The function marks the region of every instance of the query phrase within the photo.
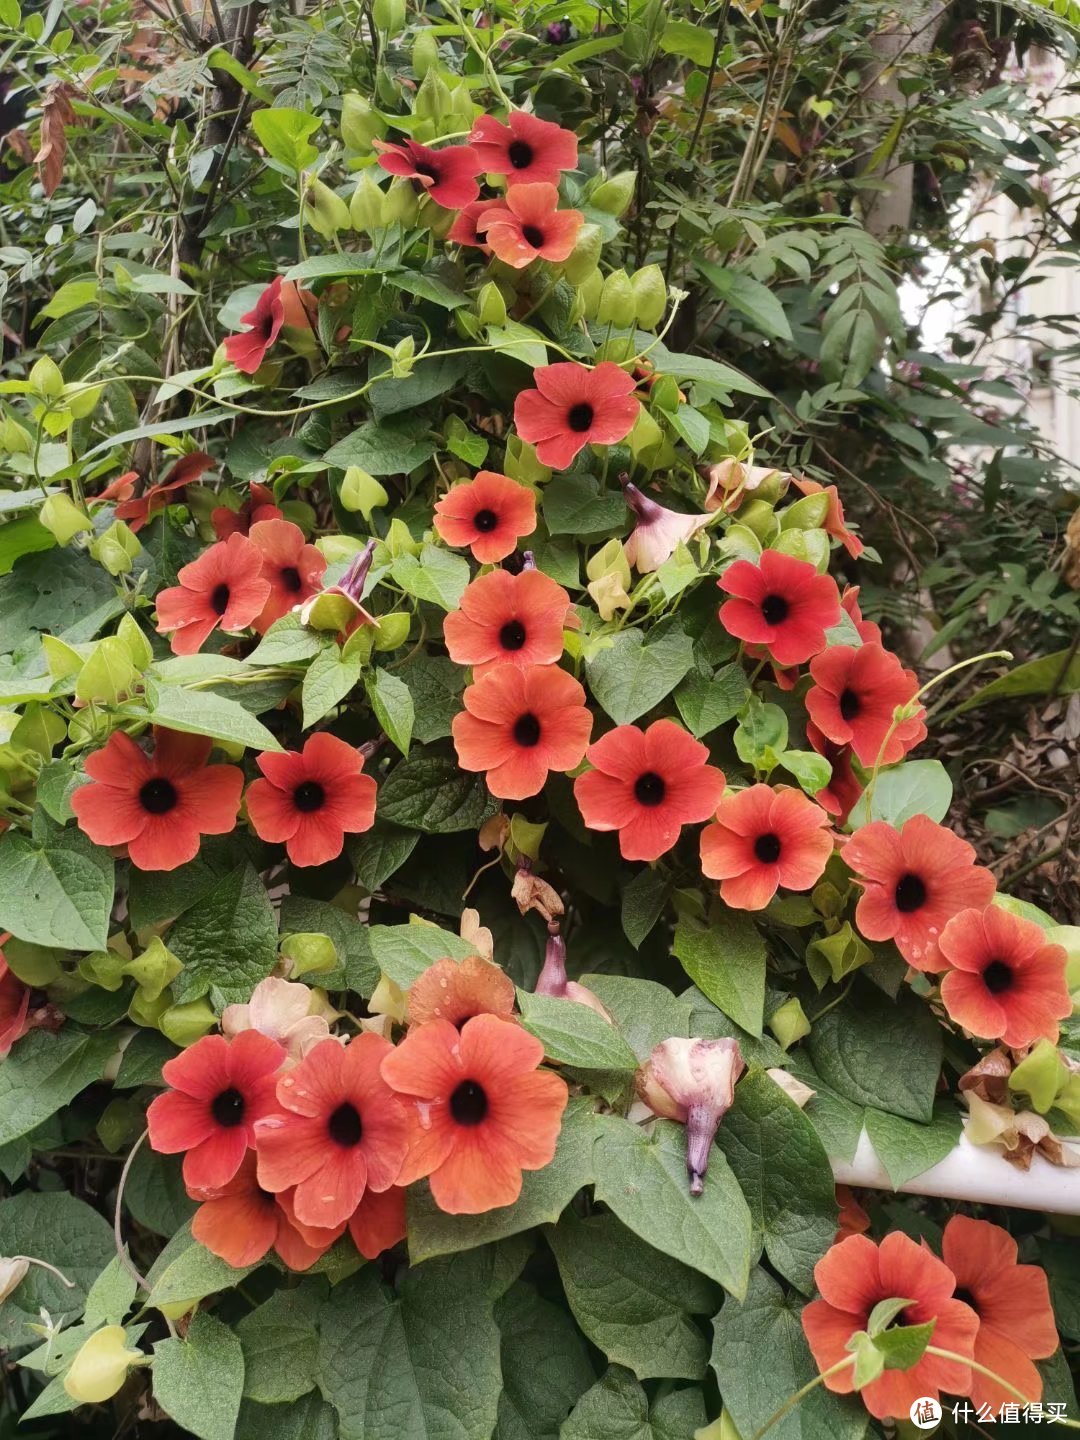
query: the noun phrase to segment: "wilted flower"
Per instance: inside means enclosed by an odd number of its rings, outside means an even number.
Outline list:
[[[28,1258],[21,1256],[13,1257],[0,1257],[0,1305],[17,1289],[28,1272],[30,1263]]]
[[[669,509],[648,498],[633,483],[625,483],[623,489],[625,499],[637,517],[636,527],[623,544],[627,561],[641,573],[654,572],[671,557],[680,543],[687,543],[711,522],[712,516],[706,513],[688,514]]]
[[[221,1022],[223,1032],[229,1039],[245,1030],[254,1029],[276,1041],[284,1048],[291,1061],[301,1060],[308,1049],[329,1036],[329,1027],[325,1016],[312,1013],[313,992],[308,986],[268,976],[257,984],[247,1004],[230,1004],[223,1012]]]
[[[746,494],[757,490],[767,481],[776,478],[778,488],[787,484],[791,479],[790,475],[773,467],[749,466],[742,464],[732,456],[719,462],[699,467],[699,473],[708,485],[705,506],[710,511],[737,509]]]
[[[766,1073],[801,1110],[817,1092],[788,1072],[779,1067],[768,1068]]]
[[[656,1114],[685,1123],[687,1127],[687,1169],[690,1176],[690,1194],[701,1195],[708,1166],[710,1149],[721,1120],[733,1102],[735,1084],[745,1068],[738,1042],[732,1038],[706,1039],[672,1037],[655,1047],[648,1060],[638,1073],[636,1084],[639,1096]]]
[[[562,998],[586,1005],[611,1023],[611,1016],[596,995],[585,986],[567,979],[566,966],[566,948],[557,923],[552,921],[549,925],[549,935],[546,946],[544,963],[535,986],[535,993],[556,998]]]
[[[338,584],[324,588],[298,607],[300,623],[321,630],[333,630],[346,635],[363,625],[376,625],[377,621],[361,604],[363,593],[374,555],[375,541],[371,540],[353,560]]]

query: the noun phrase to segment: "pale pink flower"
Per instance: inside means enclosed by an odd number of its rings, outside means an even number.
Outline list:
[[[654,572],[671,557],[680,543],[687,543],[713,520],[711,514],[686,514],[669,509],[648,498],[634,484],[624,484],[624,496],[637,517],[637,525],[624,543],[625,559],[640,573]]]
[[[223,1032],[229,1039],[245,1030],[253,1029],[274,1040],[286,1050],[289,1060],[297,1063],[311,1047],[330,1036],[329,1025],[324,1015],[311,1013],[315,997],[308,986],[270,976],[257,984],[247,1004],[231,1004],[223,1011],[221,1023]]]
[[[701,1195],[712,1143],[721,1120],[733,1102],[735,1084],[745,1068],[738,1042],[732,1038],[706,1039],[672,1037],[658,1044],[638,1073],[636,1083],[638,1095],[658,1115],[685,1123],[687,1127],[687,1167],[692,1195]]]

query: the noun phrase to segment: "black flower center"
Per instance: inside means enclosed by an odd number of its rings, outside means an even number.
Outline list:
[[[482,1086],[474,1080],[465,1080],[458,1085],[450,1097],[450,1110],[452,1117],[460,1126],[478,1126],[485,1118],[488,1112],[488,1099]]]
[[[488,533],[494,530],[498,524],[498,516],[493,510],[485,508],[476,512],[473,522],[477,530],[483,533]]]
[[[245,1102],[243,1094],[235,1088],[228,1088],[215,1096],[211,1104],[211,1113],[216,1123],[223,1128],[233,1128],[243,1123],[245,1114]]]
[[[435,183],[439,182],[440,176],[440,170],[436,165],[428,161],[419,161],[415,163],[414,169],[416,175],[427,179]]]
[[[790,607],[786,598],[777,594],[771,594],[764,597],[760,604],[761,613],[767,624],[772,625],[779,625],[787,619]]]
[[[219,616],[223,615],[228,607],[230,599],[230,587],[224,582],[215,587],[210,596],[210,605],[214,612]]]
[[[900,878],[895,888],[894,898],[897,909],[902,913],[911,913],[919,909],[927,902],[927,891],[925,883],[921,877],[912,873],[907,873]]]
[[[307,780],[298,785],[293,793],[293,801],[296,808],[303,813],[310,813],[318,810],[324,805],[326,798],[324,787],[318,782],[313,780]]]
[[[500,645],[504,650],[517,651],[523,648],[527,639],[527,630],[520,620],[514,619],[505,623],[501,628],[499,634]]]
[[[655,807],[662,803],[666,794],[666,781],[656,772],[648,771],[641,774],[634,783],[634,795],[639,804],[649,807]]]
[[[594,408],[587,402],[582,402],[570,407],[567,416],[567,422],[571,430],[578,433],[585,433],[591,428],[594,418]]]
[[[172,810],[178,803],[178,794],[172,782],[164,777],[154,777],[143,784],[139,792],[139,800],[143,809],[152,815],[163,815]]]
[[[861,700],[858,694],[850,689],[845,689],[840,696],[839,705],[840,713],[843,719],[849,722],[857,717],[861,709]]]
[[[532,147],[525,141],[518,139],[511,142],[507,151],[508,159],[515,170],[527,169],[533,162],[534,154]]]
[[[513,738],[518,745],[528,748],[536,746],[539,742],[541,735],[541,725],[536,716],[528,712],[518,717],[513,726]]]
[[[959,1301],[967,1305],[978,1313],[978,1308],[975,1299],[970,1290],[965,1287],[958,1287],[954,1292],[954,1298]]]
[[[533,248],[539,250],[543,245],[545,241],[544,233],[538,226],[526,224],[522,228],[522,234],[527,243]]]
[[[360,1143],[363,1131],[361,1116],[353,1104],[349,1102],[343,1102],[331,1114],[327,1123],[327,1133],[336,1144],[344,1148],[351,1148]]]
[[[774,833],[770,832],[759,835],[754,841],[754,853],[758,861],[764,864],[774,864],[780,859],[782,847],[780,838]]]
[[[1002,994],[1011,988],[1014,979],[1012,968],[1005,962],[999,959],[995,959],[983,970],[983,980],[991,994]]]
[[[282,584],[286,590],[295,593],[299,592],[303,586],[300,574],[297,568],[293,566],[285,566],[280,572],[280,577]]]

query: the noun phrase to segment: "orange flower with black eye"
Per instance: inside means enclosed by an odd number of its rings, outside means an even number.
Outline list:
[[[943,930],[954,915],[967,908],[981,909],[991,901],[997,884],[989,870],[976,865],[974,847],[925,815],[915,815],[898,830],[880,820],[859,828],[845,844],[842,856],[864,890],[855,911],[855,924],[863,938],[874,941],[893,940],[904,959],[917,970],[932,971],[946,967],[937,946]]]
[[[975,1361],[1008,1381],[1030,1401],[1040,1401],[1043,1389],[1042,1377],[1032,1361],[1049,1358],[1058,1349],[1059,1341],[1045,1272],[1037,1266],[1017,1264],[1018,1246],[1005,1229],[988,1222],[957,1215],[947,1221],[942,1240],[942,1256],[956,1280],[955,1297],[971,1307],[980,1320],[973,1353]],[[996,1415],[1002,1406],[1016,1400],[1016,1396],[973,1369],[970,1396],[977,1409],[988,1404]]]
[[[508,187],[517,188],[523,183],[546,182],[554,186],[558,184],[561,172],[575,169],[578,161],[578,140],[574,132],[520,110],[511,110],[505,123],[489,115],[478,116],[468,140],[478,157],[480,172],[506,176]]]
[[[720,606],[719,619],[727,633],[746,642],[763,645],[777,665],[787,667],[801,664],[826,648],[826,631],[840,621],[841,608],[836,583],[830,576],[819,574],[813,565],[779,551],[765,549],[756,563],[740,559],[727,568],[717,583],[731,597]]]
[[[366,1259],[373,1260],[406,1236],[405,1189],[392,1184],[387,1190],[379,1192],[367,1188],[347,1221],[330,1228],[309,1226],[297,1219],[294,1205],[295,1189],[285,1190],[275,1197],[301,1241],[321,1254],[348,1229],[356,1248]]]
[[[374,824],[377,787],[373,778],[362,774],[363,757],[356,748],[324,731],[308,737],[301,752],[263,753],[256,762],[263,775],[249,786],[245,798],[250,822],[261,839],[285,844],[291,862],[299,866],[316,866],[335,859],[343,849],[346,835],[365,832]]]
[[[576,767],[584,756],[592,725],[592,716],[586,706],[584,688],[571,676],[554,665],[517,667],[501,664],[464,690],[464,709],[451,722],[459,766],[468,771],[485,772],[489,791],[501,799],[521,799],[540,793],[551,770],[565,772]]]
[[[373,141],[380,167],[391,174],[416,181],[438,205],[450,209],[461,209],[476,199],[479,193],[479,185],[475,177],[483,171],[477,152],[467,145],[453,145],[434,150],[409,138],[399,143]]]
[[[701,865],[704,875],[721,881],[719,894],[726,904],[738,909],[759,910],[768,905],[780,887],[802,892],[811,889],[820,878],[835,845],[828,814],[799,790],[758,784],[724,796],[716,812],[716,820],[701,832]]]
[[[569,594],[551,578],[532,567],[516,575],[500,569],[477,578],[466,587],[458,610],[447,614],[444,623],[444,637],[451,660],[472,667],[476,679],[503,663],[523,668],[534,664],[547,665],[560,659],[564,648],[563,631],[573,618]]]
[[[968,909],[950,918],[939,939],[940,960],[951,968],[941,981],[941,997],[950,1018],[978,1037],[1003,1041],[1010,1048],[1023,1048],[1042,1038],[1055,1042],[1059,1034],[1059,1021],[1072,1013],[1072,1001],[1066,981],[1067,954],[1063,947],[1049,942],[1040,925],[991,904],[982,910]]]
[[[161,591],[155,599],[159,634],[171,634],[171,647],[177,655],[195,654],[217,626],[228,632],[242,631],[259,616],[270,597],[271,584],[264,576],[262,555],[255,545],[242,534],[232,534],[227,540],[213,544],[195,560],[181,568],[177,575],[178,585]]]
[[[470,956],[459,963],[449,958],[440,959],[427,968],[413,983],[408,992],[408,1016],[411,1027],[438,1019],[446,1020],[459,1029],[468,1020],[479,1014],[493,1014],[508,1019],[513,1015],[516,998],[515,986],[509,976],[496,965],[477,956]]]
[[[519,437],[534,445],[540,463],[562,471],[587,444],[611,445],[627,438],[641,413],[634,379],[612,361],[603,361],[592,369],[577,362],[560,362],[535,369],[533,376],[535,388],[521,391],[515,400],[514,418]]]
[[[545,183],[518,184],[508,191],[505,200],[479,215],[476,224],[477,232],[485,235],[485,242],[498,258],[515,269],[523,269],[537,258],[557,263],[566,260],[573,251],[584,218],[581,212],[573,209],[560,210],[558,191],[554,185]]]
[[[534,533],[536,526],[536,502],[534,493],[525,486],[497,472],[479,471],[472,481],[455,486],[435,504],[434,528],[444,542],[453,547],[469,546],[475,559],[483,565],[497,562],[514,552],[520,537]]]
[[[860,646],[834,645],[812,658],[809,671],[814,683],[805,698],[807,713],[820,732],[839,745],[849,745],[863,766],[870,768],[879,763],[889,765],[898,761],[927,736],[922,712],[894,724],[894,711],[913,702],[919,687],[917,677],[879,644],[867,643]]]
[[[290,1269],[303,1272],[318,1260],[336,1237],[328,1231],[326,1238],[315,1244],[295,1223],[274,1194],[260,1187],[257,1177],[255,1152],[248,1150],[234,1178],[218,1189],[194,1190],[192,1198],[202,1201],[192,1220],[192,1235],[207,1249],[238,1269],[255,1264],[273,1249]]]
[[[565,1082],[553,1072],[538,1069],[545,1055],[542,1043],[520,1027],[490,1014],[469,1019],[460,1032],[446,1019],[417,1027],[382,1061],[382,1076],[408,1107],[410,1130],[409,1150],[398,1182],[404,1186],[428,1176],[434,1202],[447,1213],[476,1214],[513,1203],[521,1192],[522,1172],[542,1169],[553,1157],[568,1094]]]
[[[269,519],[252,524],[249,531],[250,539],[262,555],[262,576],[270,585],[270,594],[262,610],[251,624],[260,635],[292,609],[318,593],[327,562],[316,546],[306,543],[303,533],[297,525],[283,519]]]
[[[70,802],[80,829],[96,844],[109,846],[126,845],[130,859],[137,870],[171,871],[198,855],[202,834],[221,835],[234,829],[243,785],[243,772],[235,765],[207,764],[214,742],[209,738],[156,729],[152,754],[148,754],[122,731],[114,731],[102,749],[90,753],[83,764],[91,782],[74,790]]]

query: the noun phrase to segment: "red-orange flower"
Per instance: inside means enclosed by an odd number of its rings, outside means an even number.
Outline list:
[[[407,1149],[407,1112],[380,1076],[380,1063],[394,1051],[389,1042],[370,1032],[359,1033],[344,1047],[332,1038],[321,1042],[277,1082],[277,1113],[268,1114],[256,1126],[259,1184],[276,1193],[295,1187],[291,1200],[292,1210],[300,1224],[329,1230],[348,1221],[367,1190],[384,1191],[397,1181]]]
[[[139,479],[138,471],[130,471],[110,483],[91,503],[118,500],[114,512],[115,518],[123,521],[136,533],[172,502],[187,485],[198,481],[205,472],[216,464],[213,458],[204,452],[194,452],[180,458],[171,468],[162,483],[150,486],[140,497],[134,494],[135,484]]]
[[[842,856],[865,891],[856,907],[855,924],[864,938],[875,941],[894,940],[902,956],[916,969],[930,971],[945,968],[937,946],[947,921],[966,908],[982,909],[992,899],[996,886],[992,872],[976,865],[974,847],[924,814],[907,819],[900,831],[880,820],[862,827],[846,842]]]
[[[534,370],[535,389],[520,391],[515,402],[515,424],[520,437],[535,446],[539,462],[555,469],[565,470],[586,444],[613,444],[624,439],[634,427],[640,411],[633,377],[609,360],[591,369],[576,362],[560,362]]]
[[[875,642],[858,646],[835,645],[812,658],[809,671],[814,683],[805,698],[806,709],[819,730],[838,745],[849,745],[865,767],[896,763],[927,736],[922,712],[894,726],[894,712],[914,699],[920,686],[914,672],[904,669],[897,657]]]
[[[540,1169],[552,1160],[568,1095],[566,1083],[554,1072],[538,1070],[545,1053],[541,1042],[516,1025],[492,1015],[479,1015],[467,1021],[460,1032],[446,1019],[411,1029],[405,1040],[382,1060],[383,1079],[409,1103],[410,1147],[398,1182],[404,1185],[428,1176],[435,1203],[446,1212],[474,1214],[513,1203],[521,1193],[522,1171]]]
[[[850,1235],[865,1234],[871,1227],[870,1217],[849,1186],[838,1184],[835,1188],[835,1197],[840,1210],[837,1219],[838,1228],[835,1240],[837,1242]]]
[[[234,1178],[218,1189],[196,1190],[191,1197],[202,1201],[192,1220],[192,1233],[195,1239],[216,1255],[238,1268],[256,1264],[273,1249],[289,1268],[298,1271],[306,1270],[322,1255],[336,1237],[329,1231],[324,1243],[309,1243],[310,1234],[295,1224],[276,1196],[259,1185],[256,1172],[257,1162],[255,1152],[247,1151]]]
[[[179,585],[161,591],[156,598],[159,634],[173,632],[171,642],[174,653],[183,655],[196,653],[218,625],[227,631],[239,631],[251,624],[262,611],[270,596],[270,582],[263,576],[262,555],[248,538],[234,533],[226,541],[213,544],[194,561],[182,567],[177,576]]]
[[[585,691],[575,679],[556,666],[532,666],[522,669],[502,664],[465,689],[463,698],[465,709],[453,718],[452,729],[459,765],[468,771],[484,771],[490,792],[501,799],[522,799],[540,792],[551,770],[567,772],[577,766],[583,758],[591,730],[592,717],[585,705]]]
[[[447,233],[447,240],[452,243],[479,248],[489,254],[489,248],[486,242],[486,229],[479,223],[481,219],[504,207],[504,201],[493,199],[479,199],[471,202],[460,210]]]
[[[833,850],[834,843],[828,814],[799,790],[758,784],[724,796],[717,809],[715,823],[708,825],[701,834],[701,855],[703,874],[721,881],[720,896],[729,906],[756,911],[767,906],[780,886],[797,891],[809,890],[818,881]]]
[[[475,177],[483,171],[477,152],[467,145],[452,145],[436,150],[406,138],[401,144],[374,140],[374,147],[379,153],[378,163],[382,169],[392,174],[417,181],[438,205],[451,209],[461,209],[477,198],[480,189]]]
[[[1049,942],[1041,926],[993,904],[983,909],[967,909],[953,916],[944,927],[939,942],[941,961],[950,967],[941,984],[941,998],[951,1018],[972,1034],[985,1039],[999,1039],[1012,1049],[1028,1046],[1041,1038],[1056,1042],[1059,1031],[1058,1021],[1072,1013],[1072,1002],[1065,976],[1067,957],[1064,947]]]
[[[459,963],[449,958],[440,959],[427,968],[413,983],[408,992],[408,1022],[414,1026],[438,1019],[447,1020],[459,1029],[468,1020],[479,1014],[492,1014],[509,1019],[514,1013],[516,994],[514,983],[499,966],[478,956],[470,956]]]
[[[572,618],[570,595],[552,579],[533,567],[515,575],[500,569],[479,577],[465,588],[459,610],[449,613],[444,620],[444,637],[449,655],[458,664],[471,666],[477,679],[503,663],[521,667],[554,663],[563,655],[563,631]]]
[[[823,486],[812,479],[791,475],[791,483],[805,496],[824,492],[828,498],[828,506],[822,528],[832,537],[839,540],[852,559],[858,559],[865,548],[861,540],[847,528],[843,508],[836,485]]]
[[[30,996],[30,990],[11,970],[0,950],[0,1060],[6,1058],[12,1047],[27,1031]],[[10,939],[10,935],[5,935],[4,940]]]
[[[316,866],[336,858],[343,850],[346,833],[364,833],[374,822],[377,786],[372,778],[362,774],[363,757],[356,748],[324,731],[309,736],[301,752],[263,753],[256,760],[263,777],[252,782],[245,795],[248,814],[255,831],[263,840],[285,843],[290,860],[298,866]]]
[[[832,772],[828,785],[814,795],[815,800],[831,815],[835,816],[839,824],[843,825],[863,793],[864,787],[853,768],[851,747],[839,745],[826,737],[812,721],[808,720],[806,726],[807,739],[815,751],[829,762]]]
[[[973,1359],[1009,1382],[1029,1400],[1038,1401],[1042,1395],[1042,1378],[1032,1361],[1049,1358],[1057,1350],[1059,1341],[1045,1273],[1039,1266],[1017,1264],[1018,1246],[1006,1230],[988,1222],[957,1215],[946,1223],[942,1241],[943,1260],[956,1278],[956,1298],[972,1307],[979,1319]],[[987,1404],[996,1416],[1004,1404],[1017,1401],[1015,1396],[973,1369],[970,1391],[971,1400],[978,1409]]]
[[[573,209],[560,210],[556,185],[540,182],[516,185],[508,191],[505,201],[482,213],[476,221],[477,231],[485,235],[485,242],[499,259],[517,269],[524,268],[537,258],[557,263],[566,260],[573,250],[584,218],[581,212]]]
[[[809,1303],[802,1312],[802,1325],[817,1366],[822,1373],[851,1355],[846,1344],[854,1333],[866,1330],[874,1307],[882,1300],[904,1297],[911,1302],[894,1323],[906,1326],[935,1322],[930,1344],[971,1358],[979,1322],[972,1308],[954,1297],[955,1282],[951,1270],[928,1250],[899,1231],[887,1235],[879,1246],[863,1235],[853,1235],[833,1245],[815,1267],[815,1277],[821,1297]],[[968,1394],[972,1372],[968,1366],[927,1354],[908,1370],[887,1370],[859,1392],[872,1416],[907,1418],[913,1401],[923,1396],[937,1399],[942,1391],[959,1395]],[[834,1393],[849,1394],[854,1388],[851,1365],[823,1382]]]
[[[262,555],[262,577],[270,583],[270,595],[262,610],[252,623],[254,629],[262,634],[278,619],[319,591],[321,578],[326,568],[326,560],[316,546],[306,543],[303,533],[297,525],[283,519],[269,519],[252,524],[249,531],[250,539]]]
[[[802,664],[826,647],[825,631],[840,621],[840,601],[835,581],[828,575],[819,575],[813,565],[777,550],[764,550],[757,563],[741,559],[730,565],[716,583],[732,597],[720,606],[719,619],[728,634],[745,641],[766,646],[771,656],[781,667]]]
[[[87,755],[84,765],[91,782],[74,790],[70,802],[81,829],[98,845],[126,845],[131,862],[141,870],[172,870],[196,857],[202,834],[226,834],[234,828],[243,786],[243,772],[235,765],[206,764],[214,743],[210,739],[157,728],[153,752],[149,755],[122,731],[113,731],[104,747]]]
[[[709,749],[669,719],[660,719],[643,731],[632,725],[621,725],[591,744],[585,756],[594,768],[577,777],[574,783],[575,798],[586,827],[599,831],[617,831],[623,859],[653,861],[676,845],[683,825],[705,820],[715,813],[726,782],[723,773],[709,764]]]
[[[155,1150],[166,1153],[185,1152],[182,1174],[190,1191],[217,1189],[228,1184],[238,1171],[248,1148],[255,1144],[255,1124],[275,1109],[276,1075],[286,1055],[281,1046],[257,1031],[249,1030],[229,1041],[219,1035],[206,1035],[162,1067],[163,1078],[171,1088],[153,1099],[147,1113],[150,1143]]]
[[[478,158],[480,172],[507,176],[507,186],[516,188],[523,183],[544,181],[557,186],[562,171],[576,169],[578,157],[578,140],[574,132],[520,110],[511,110],[505,123],[492,116],[479,116],[468,139]]]
[[[282,1192],[276,1198],[298,1234],[307,1245],[314,1247],[321,1253],[348,1229],[358,1251],[371,1261],[404,1238],[406,1233],[405,1190],[397,1185],[379,1193],[367,1188],[348,1220],[329,1229],[305,1225],[295,1216],[293,1188]]]
[[[446,544],[455,547],[469,546],[478,563],[488,564],[500,561],[513,552],[520,537],[533,533],[536,527],[536,504],[534,492],[498,472],[479,471],[473,480],[455,486],[435,504],[434,528]]]
[[[223,541],[236,532],[247,536],[253,523],[283,518],[283,513],[275,502],[273,491],[268,487],[257,482],[250,482],[248,496],[237,511],[225,505],[212,510],[210,518],[216,537]]]
[[[841,607],[851,620],[863,643],[883,643],[881,628],[873,622],[864,619],[858,602],[860,586],[846,586],[841,595]]]
[[[283,278],[276,276],[262,292],[253,309],[241,317],[241,323],[249,327],[246,331],[227,337],[223,344],[226,357],[242,373],[253,374],[260,368],[268,352],[276,341],[285,322],[285,308],[282,294]]]

